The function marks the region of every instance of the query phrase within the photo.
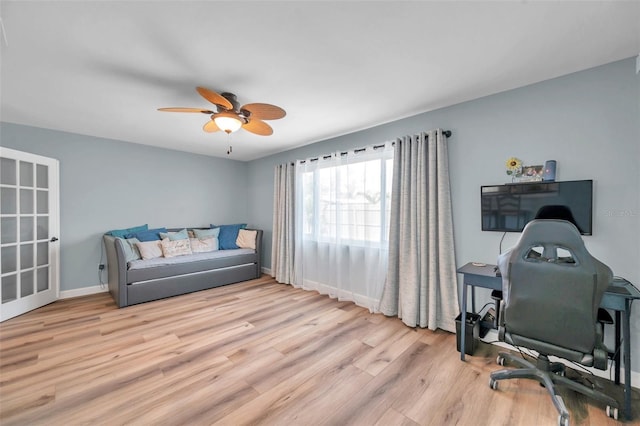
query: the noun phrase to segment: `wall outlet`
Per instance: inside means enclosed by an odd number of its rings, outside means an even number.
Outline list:
[[[98,267],[99,270],[103,270],[105,269],[105,265],[104,264],[100,264]]]

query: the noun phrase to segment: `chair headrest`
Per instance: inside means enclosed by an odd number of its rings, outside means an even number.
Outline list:
[[[517,244],[518,247],[529,246],[536,244],[547,245],[551,244],[564,247],[571,249],[577,253],[583,252],[587,252],[582,238],[576,226],[569,222],[564,220],[550,219],[537,219],[530,222],[526,225],[520,238]]]

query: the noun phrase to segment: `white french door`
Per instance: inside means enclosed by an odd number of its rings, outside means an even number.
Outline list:
[[[59,161],[54,159],[1,147],[0,149],[0,322],[56,301],[59,295]]]

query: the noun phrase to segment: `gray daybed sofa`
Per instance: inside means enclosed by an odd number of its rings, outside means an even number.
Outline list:
[[[222,250],[206,253],[198,253],[170,258],[159,258],[147,260],[136,260],[126,263],[122,240],[109,235],[104,235],[103,239],[106,249],[108,265],[108,289],[120,309],[126,306],[188,293],[261,277],[261,260],[262,230],[257,230],[255,249],[242,249]]]

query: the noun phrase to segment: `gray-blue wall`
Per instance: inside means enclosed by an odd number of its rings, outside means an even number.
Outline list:
[[[247,185],[247,163],[199,155],[129,143],[6,123],[0,123],[0,146],[58,159],[60,163],[60,287],[62,291],[98,285],[98,267],[101,255],[101,235],[110,229],[125,228],[147,223],[152,227],[207,226],[212,223],[230,223],[247,222],[247,197],[237,195],[245,193]]]
[[[495,263],[502,233],[481,231],[480,216],[480,186],[509,182],[504,165],[507,158],[515,156],[532,165],[544,164],[545,160],[554,159],[558,162],[558,180],[594,179],[594,202],[593,235],[584,238],[590,252],[610,266],[616,275],[624,276],[640,287],[640,76],[635,73],[635,57],[599,67],[415,116],[359,132],[306,146],[251,162],[248,169],[249,201],[249,220],[265,231],[266,254],[263,265],[269,267],[272,230],[273,167],[277,164],[345,149],[379,143],[404,135],[439,127],[452,130],[449,148],[457,265],[472,261]],[[633,371],[640,371],[640,310],[636,307],[632,319]],[[503,249],[515,243],[520,234],[510,233],[504,238]]]

